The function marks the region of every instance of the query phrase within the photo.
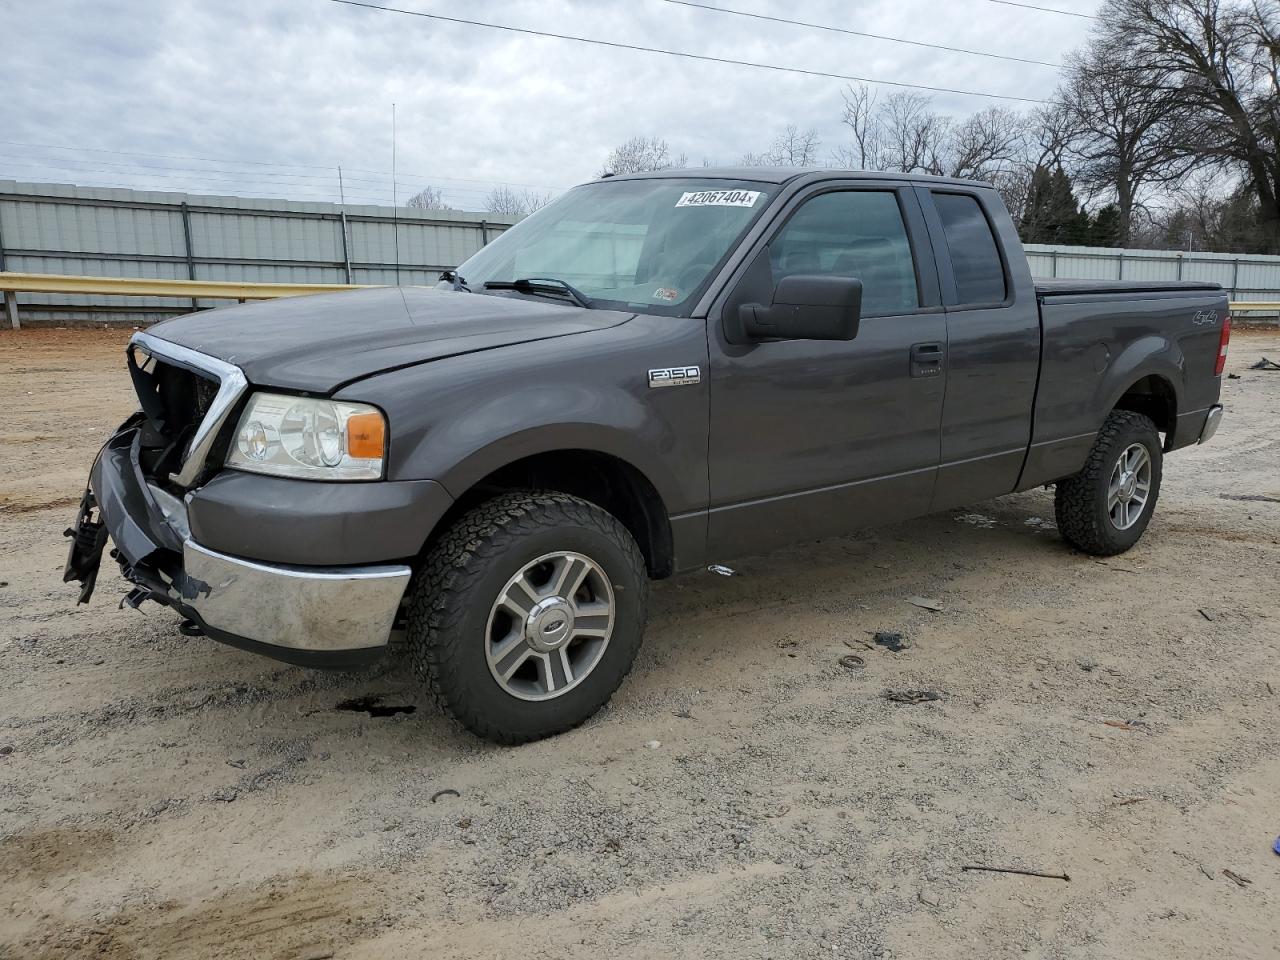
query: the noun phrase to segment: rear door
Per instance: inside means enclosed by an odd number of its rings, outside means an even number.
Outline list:
[[[733,282],[710,316],[710,549],[724,556],[835,534],[866,525],[921,514],[929,507],[939,453],[945,320],[938,300],[936,276],[922,214],[910,184],[820,183],[790,199],[745,262],[754,262],[764,246],[771,276],[764,281],[763,298],[787,275],[834,275],[856,277],[864,283],[861,328],[853,341],[774,341],[737,345],[726,341],[721,312],[737,293]]]
[[[1040,329],[1038,308],[1028,266],[1011,221],[996,191],[947,186],[917,188],[928,225],[937,263],[942,300],[946,308],[946,394],[942,414],[940,465],[931,510],[943,510],[1014,491],[1030,442],[1033,408],[1040,361]]]

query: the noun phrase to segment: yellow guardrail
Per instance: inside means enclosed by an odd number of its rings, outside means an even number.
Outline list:
[[[97,295],[221,299],[242,301],[279,298],[358,289],[362,285],[332,284],[254,283],[235,281],[208,281],[101,277],[0,272],[0,289],[3,293],[10,324],[15,330],[20,328],[15,296],[17,292],[69,295]]]
[[[356,289],[358,285],[324,284],[250,283],[246,282],[123,278],[36,274],[0,272],[0,291],[60,294],[83,294],[222,299],[266,299]]]
[[[1280,313],[1280,302],[1231,302],[1229,306],[1232,313],[1245,312],[1275,312]]]

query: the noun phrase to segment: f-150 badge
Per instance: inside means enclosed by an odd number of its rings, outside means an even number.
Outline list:
[[[700,366],[679,366],[670,368],[650,369],[648,373],[649,384],[651,388],[698,384],[701,379]]]

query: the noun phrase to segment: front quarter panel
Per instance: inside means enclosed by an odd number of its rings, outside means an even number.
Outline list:
[[[371,377],[342,389],[339,398],[375,403],[387,412],[390,427],[389,480],[430,479],[440,483],[456,498],[493,471],[527,456],[558,450],[583,449],[609,454],[628,462],[649,478],[672,516],[705,510],[707,494],[707,347],[704,320],[642,315],[611,329],[478,352]],[[649,386],[649,369],[698,366],[702,382],[659,388]]]

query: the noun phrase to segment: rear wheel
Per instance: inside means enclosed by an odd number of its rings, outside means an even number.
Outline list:
[[[415,670],[441,705],[471,731],[492,741],[513,744],[553,735],[582,723],[605,704],[630,670],[643,633],[648,585],[643,559],[633,538],[616,518],[591,503],[559,492],[525,492],[502,495],[465,514],[432,550],[414,588],[409,608],[408,639]]]
[[[1085,466],[1079,473],[1057,484],[1055,499],[1056,520],[1061,534],[1070,544],[1087,553],[1102,556],[1114,555],[1130,549],[1141,537],[1149,523],[1159,495],[1162,465],[1162,450],[1158,430],[1148,417],[1131,411],[1117,410],[1109,415],[1098,435]]]

